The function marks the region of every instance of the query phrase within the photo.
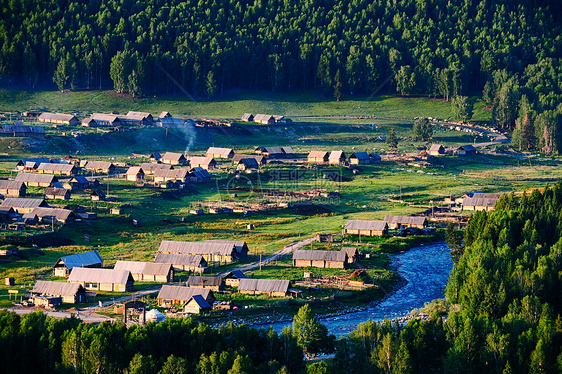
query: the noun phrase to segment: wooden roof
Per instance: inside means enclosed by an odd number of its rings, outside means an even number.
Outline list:
[[[34,294],[58,296],[74,296],[80,292],[84,292],[82,285],[73,283],[61,282],[38,280],[34,286],[31,292]]]
[[[181,161],[182,159],[185,160],[185,156],[183,154],[179,153],[170,152],[166,152],[163,156],[162,154],[162,160]]]
[[[53,175],[46,174],[24,173],[18,173],[18,174],[14,180],[20,182],[18,181],[29,183],[47,183],[51,184],[56,181],[57,181],[57,178]]]
[[[500,198],[502,194],[503,193],[488,193],[474,192],[472,195],[473,198],[479,198],[496,199],[496,200]]]
[[[244,250],[244,249],[248,249],[247,244],[245,241],[227,240],[218,240],[214,239],[216,240],[206,240],[207,243],[225,243],[229,244],[234,245],[238,253],[239,252],[240,252]]]
[[[328,156],[328,152],[324,151],[311,151],[308,156],[308,158],[325,158]]]
[[[113,163],[112,163],[108,161],[87,161],[84,167],[87,169],[109,169],[112,167],[114,167]]]
[[[172,165],[168,164],[148,163],[143,163],[139,166],[145,171],[149,171],[164,170],[169,170],[173,169]]]
[[[227,156],[235,151],[232,150],[234,149],[229,148],[211,147],[209,147],[206,153],[207,154],[217,155],[216,154]]]
[[[358,251],[356,247],[344,247],[340,250],[345,251],[348,257],[352,257],[356,255],[357,255]]]
[[[494,207],[498,199],[486,198],[472,198],[468,197],[463,199],[463,206],[470,206],[485,207],[489,208]]]
[[[351,154],[350,158],[355,158],[359,160],[370,160],[370,155],[366,152],[355,152]]]
[[[21,198],[9,197],[2,202],[2,206],[18,208],[37,208],[46,205],[45,200],[41,199]]]
[[[142,168],[138,166],[132,166],[131,168],[130,166],[126,173],[126,175],[136,175],[140,173],[144,174],[144,172]]]
[[[37,170],[55,171],[62,172],[72,172],[75,168],[75,166],[71,164],[61,163],[42,163],[38,166]]]
[[[0,189],[5,189],[10,190],[15,189],[19,190],[20,189],[24,186],[24,182],[20,181],[0,180]]]
[[[240,279],[247,278],[245,274],[242,271],[238,270],[233,270],[221,275],[220,276],[226,279],[227,278],[233,278]]]
[[[247,291],[270,292],[282,292],[286,293],[290,286],[290,280],[264,279],[256,279],[244,278],[240,280],[238,288],[239,291]]]
[[[444,149],[443,145],[438,144],[434,144],[430,147],[430,151],[439,151],[444,150]]]
[[[384,221],[357,220],[356,220],[348,220],[345,226],[346,229],[351,230],[363,230],[378,231],[382,231],[387,229],[387,223]]]
[[[390,223],[404,224],[415,225],[423,225],[427,223],[427,219],[426,217],[418,216],[402,216],[386,215],[384,219],[385,222]]]
[[[174,265],[190,266],[197,267],[206,267],[207,265],[205,259],[200,255],[179,254],[167,253],[162,253],[160,252],[155,255],[154,263],[170,263]]]
[[[152,118],[152,117],[151,113],[147,112],[131,111],[129,111],[126,116],[129,117],[134,118],[132,117],[145,118]]]
[[[75,116],[73,115],[57,113],[52,113],[44,112],[37,118],[49,121],[64,121],[77,120]]]
[[[223,278],[221,277],[207,276],[197,276],[193,275],[188,277],[188,279],[186,283],[188,286],[221,286],[223,283]]]
[[[244,115],[240,118],[243,120],[251,120],[255,117],[250,113],[244,113]]]
[[[202,309],[206,309],[211,308],[211,306],[205,299],[202,295],[195,295],[186,303],[188,303],[192,300]]]
[[[300,250],[296,249],[293,253],[293,260],[298,260],[321,261],[342,262],[346,262],[347,255],[345,251],[338,251],[316,250]]]
[[[63,188],[49,187],[45,189],[44,195],[47,196],[64,196],[71,191],[68,191],[70,190]]]
[[[268,121],[272,119],[276,120],[275,119],[272,115],[262,114],[256,114],[254,117],[254,121],[258,122],[259,121]]]
[[[259,165],[256,159],[254,158],[242,158],[244,159],[240,159],[237,163],[238,165],[242,164],[246,166],[247,167],[253,167],[257,168]]]
[[[329,156],[329,160],[339,160],[343,158],[344,159],[346,158],[345,154],[342,149],[338,151],[332,151]]]
[[[232,159],[233,164],[237,164],[240,160],[245,159],[251,159],[251,158],[255,159],[258,163],[261,163],[263,160],[264,156],[258,155],[253,155],[239,154],[235,154]]]
[[[231,243],[213,242],[184,242],[163,240],[160,245],[159,252],[164,253],[168,253],[200,255],[208,255],[210,254],[215,255],[228,256],[233,254],[236,250],[235,245]]]
[[[127,270],[134,274],[157,275],[167,276],[172,268],[172,263],[152,263],[148,262],[128,261],[124,261],[118,260],[113,268],[116,270]]]
[[[120,121],[117,115],[100,113],[93,113],[90,118],[94,119],[96,121],[102,121],[106,122],[106,121],[111,123]]]
[[[125,284],[130,281],[134,281],[130,272],[131,271],[110,269],[98,268],[74,267],[71,272],[67,282],[91,282],[102,283]]]
[[[164,299],[177,300],[188,301],[195,295],[200,295],[206,299],[212,294],[211,290],[207,288],[189,287],[181,286],[163,285],[157,296],[158,299]]]
[[[194,164],[201,165],[210,165],[213,161],[214,163],[214,158],[206,157],[202,157],[194,156],[196,157],[191,157],[190,161],[190,165],[196,165]]]
[[[188,170],[186,169],[168,169],[170,170],[162,169],[156,169],[154,172],[154,177],[179,179],[183,179],[187,178]]]

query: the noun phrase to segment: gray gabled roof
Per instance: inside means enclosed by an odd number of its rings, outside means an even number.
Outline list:
[[[71,183],[88,184],[91,182],[84,176],[74,176],[70,181]]]
[[[186,283],[188,286],[221,286],[223,282],[223,278],[219,277],[209,276],[197,276],[193,275],[188,277],[188,279]]]
[[[242,158],[244,159],[240,159],[237,163],[238,165],[242,164],[246,166],[247,167],[253,167],[257,168],[259,165],[256,159],[254,158]]]
[[[296,249],[293,253],[293,260],[299,260],[320,261],[341,262],[345,262],[347,257],[346,252],[342,251],[313,250],[300,250]]]
[[[257,163],[261,163],[263,160],[264,156],[258,155],[237,154],[236,154],[235,154],[232,159],[233,164],[237,164],[240,160],[245,159],[255,159]]]
[[[245,279],[240,279],[240,282],[238,288],[239,291],[247,291],[270,292],[287,292],[290,286],[290,280],[264,279],[251,279],[247,278]]]
[[[172,263],[155,263],[132,261],[122,261],[118,260],[113,268],[116,270],[128,270],[133,274],[156,275],[167,276],[172,268]]]
[[[45,295],[52,296],[75,296],[79,292],[84,292],[83,287],[79,284],[63,282],[59,282],[39,280],[34,286],[31,292],[33,294]]]
[[[23,182],[21,181],[14,181],[4,180],[0,180],[0,189],[17,190],[21,189],[24,185],[25,186]]]
[[[142,163],[140,166],[145,172],[148,171],[165,170],[169,170],[173,169],[172,165],[168,164],[148,163]]]
[[[217,255],[226,256],[233,255],[236,251],[235,245],[231,243],[224,243],[220,242],[216,243],[210,242],[184,242],[163,240],[160,245],[159,252],[164,253],[189,254],[194,255]]]
[[[36,208],[45,205],[45,201],[42,199],[20,198],[8,197],[2,202],[1,206],[20,208]]]
[[[195,167],[190,170],[190,173],[194,176],[199,179],[207,179],[211,178],[211,176],[209,172],[205,169],[201,167]]]
[[[65,256],[60,258],[59,261],[63,262],[68,269],[72,269],[75,267],[89,266],[97,264],[102,264],[103,260],[99,254],[96,250],[86,252],[67,256]]]
[[[440,144],[434,144],[430,147],[430,151],[440,151],[444,150],[444,147]]]
[[[378,231],[382,231],[387,229],[387,223],[384,221],[380,221],[358,220],[349,220],[345,226],[345,229],[352,230],[363,230]]]
[[[161,299],[178,300],[188,301],[195,295],[200,295],[206,299],[212,294],[211,290],[206,288],[190,287],[181,286],[163,285],[161,289],[158,294],[157,299]]]
[[[386,215],[384,219],[385,222],[390,223],[404,224],[415,225],[423,225],[428,222],[426,217],[416,216],[400,216]]]
[[[358,254],[358,251],[356,247],[344,247],[340,250],[345,251],[348,257],[352,257]]]
[[[58,180],[56,178],[54,175],[45,174],[25,173],[18,173],[18,174],[15,179],[15,181],[19,181],[29,183],[48,183],[50,184]]]
[[[280,147],[282,151],[286,154],[295,154],[295,152],[292,147],[288,146],[284,146]]]
[[[64,188],[51,187],[47,187],[45,190],[44,195],[47,196],[65,196],[68,192],[69,194],[69,190]]]
[[[258,122],[259,121],[268,121],[271,119],[275,119],[272,115],[262,114],[256,114],[254,117],[254,121]]]
[[[474,192],[472,196],[474,198],[497,199],[496,200],[500,198],[502,194],[503,193],[490,193]]]
[[[284,153],[281,147],[264,147],[264,149],[263,151],[271,155],[278,154],[282,154]]]
[[[227,240],[218,240],[214,239],[216,240],[206,240],[207,243],[225,243],[230,244],[235,246],[238,253],[239,252],[240,253],[246,247],[247,249],[247,245],[245,241]]]
[[[110,169],[111,167],[115,167],[112,162],[106,161],[87,161],[84,167],[87,169]]]
[[[157,178],[168,178],[179,179],[183,179],[187,178],[188,170],[186,169],[156,169],[154,172],[154,177]]]
[[[33,216],[37,216],[39,218],[47,218],[52,217],[57,220],[62,221],[66,221],[74,213],[70,210],[66,209],[55,208],[43,207],[39,207],[34,209],[31,213],[24,214],[22,218],[33,218]]]
[[[119,119],[117,115],[100,113],[93,113],[90,117],[96,121],[98,121],[111,122],[109,123],[115,122],[119,122]]]
[[[125,284],[130,281],[134,281],[130,272],[125,270],[106,269],[102,268],[96,268],[74,267],[71,272],[67,282],[91,282],[102,283]]]
[[[226,278],[233,278],[240,279],[247,278],[243,272],[239,270],[233,270],[221,275],[221,277]]]
[[[184,254],[162,253],[158,252],[155,257],[154,263],[170,263],[174,265],[190,266],[197,267],[206,267],[207,265],[205,259],[200,255],[188,255]]]
[[[144,172],[142,168],[138,166],[132,166],[131,168],[130,166],[126,173],[126,175],[135,175],[140,174],[138,173],[144,174]]]
[[[72,172],[75,167],[75,166],[71,164],[55,163],[42,163],[38,166],[37,170],[53,171],[64,172]]]
[[[476,198],[472,197],[474,198],[464,198],[463,201],[463,206],[470,206],[487,207],[489,208],[494,207],[498,199],[486,198]]]

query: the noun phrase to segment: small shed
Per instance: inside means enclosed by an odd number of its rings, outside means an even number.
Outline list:
[[[242,171],[250,170],[259,168],[259,164],[255,158],[243,158],[238,161],[237,166],[237,170]]]
[[[18,181],[0,180],[0,194],[6,197],[25,197],[27,188],[24,182]]]
[[[45,189],[45,191],[44,195],[46,199],[70,200],[71,192],[69,189],[61,188],[50,187]]]
[[[358,251],[356,247],[344,247],[343,246],[342,251],[346,252],[347,256],[347,263],[349,264],[356,263],[358,259]]]
[[[136,182],[140,181],[144,181],[145,177],[145,174],[142,168],[138,166],[133,166],[128,169],[126,173],[126,180],[129,181]]]
[[[188,278],[186,285],[188,287],[193,287],[208,288],[216,292],[223,291],[225,287],[225,283],[223,277],[213,276],[195,276],[193,275]]]
[[[273,115],[260,114],[256,114],[254,117],[253,121],[259,123],[269,125],[273,125],[277,122],[276,121]]]
[[[346,161],[346,156],[342,149],[338,151],[332,151],[329,156],[328,162],[332,165],[341,165],[345,163]]]
[[[454,151],[454,153],[458,155],[471,155],[476,154],[477,151],[475,147],[471,145],[464,145],[457,147]]]
[[[247,278],[243,272],[239,270],[232,270],[220,276],[224,279],[226,286],[233,287],[238,287],[239,283],[241,279],[245,279]]]
[[[207,301],[202,295],[193,295],[183,306],[183,312],[193,314],[204,314],[209,313],[212,309],[211,305]]]
[[[446,152],[444,146],[439,144],[434,144],[430,147],[429,152],[429,154],[433,156],[435,156],[444,155]]]
[[[314,151],[310,152],[306,160],[310,163],[327,163],[329,158],[329,156],[328,152],[322,151]]]
[[[352,165],[366,164],[370,164],[371,162],[371,156],[366,152],[355,152],[350,155],[349,159],[349,163]]]
[[[90,195],[92,201],[103,201],[107,198],[106,197],[105,193],[101,190],[97,189],[99,190],[94,190]]]

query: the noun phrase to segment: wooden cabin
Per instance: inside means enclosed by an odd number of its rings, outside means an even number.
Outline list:
[[[80,122],[74,115],[63,114],[59,113],[52,113],[42,112],[37,118],[38,122],[61,124],[75,126]]]
[[[46,202],[42,199],[20,198],[13,197],[9,197],[4,200],[0,206],[5,207],[9,207],[13,208],[16,212],[21,214],[26,213],[30,213],[35,209],[41,207],[45,207],[47,206]]]
[[[0,180],[0,194],[6,197],[25,197],[27,188],[24,182],[19,181]]]
[[[31,173],[18,173],[15,179],[16,182],[22,182],[28,187],[32,186],[35,187],[48,187],[53,185],[53,183],[58,182],[57,178],[53,175],[47,175]]]
[[[74,267],[71,272],[68,278],[68,282],[82,285],[87,290],[91,290],[117,292],[133,292],[134,280],[130,272],[131,271],[99,268]]]
[[[366,152],[355,152],[350,155],[349,159],[349,163],[352,165],[369,164],[371,163],[371,156]]]
[[[345,226],[343,232],[345,234],[357,235],[370,236],[382,236],[388,233],[388,224],[384,221],[355,220],[349,220]]]
[[[129,181],[135,182],[144,181],[145,178],[145,174],[142,168],[138,166],[132,166],[127,170],[126,175],[126,180]]]
[[[208,265],[206,260],[201,255],[197,255],[164,253],[158,252],[155,257],[154,263],[171,263],[175,271],[190,271],[201,274],[207,269]]]
[[[235,153],[234,153],[233,149],[229,148],[211,147],[209,147],[206,153],[206,157],[209,158],[229,159],[233,157]]]
[[[84,287],[82,285],[74,283],[60,282],[38,280],[30,292],[31,295],[38,296],[61,297],[63,303],[67,303],[71,304],[78,303],[86,302],[86,295]]]
[[[245,294],[256,295],[261,294],[265,294],[271,297],[284,297],[288,296],[290,285],[290,280],[264,279],[253,279],[247,278],[245,279],[240,279],[238,288],[238,292]]]
[[[346,156],[344,152],[341,150],[337,151],[331,151],[328,159],[329,164],[334,165],[341,165],[345,164],[346,160]]]
[[[443,155],[447,152],[446,151],[443,145],[438,144],[434,144],[430,147],[429,152],[429,154],[433,156],[438,156]]]
[[[70,200],[71,192],[69,189],[61,188],[49,187],[45,189],[44,195],[46,199],[47,199]]]
[[[215,292],[224,291],[225,285],[223,277],[211,276],[197,276],[193,275],[188,278],[186,285],[188,287],[193,287],[208,288]]]
[[[159,252],[162,253],[180,254],[191,255],[201,255],[206,261],[210,261],[222,263],[230,263],[237,260],[237,252],[235,244],[228,242],[184,242],[164,240],[160,243]]]
[[[163,164],[176,165],[185,165],[187,161],[184,155],[180,153],[168,152],[167,152],[162,156],[161,161]]]
[[[53,272],[54,276],[59,277],[68,277],[68,276],[74,267],[102,268],[103,260],[97,251],[93,250],[87,252],[66,256],[59,258],[53,267]]]
[[[41,174],[48,174],[68,176],[72,176],[77,173],[77,169],[74,164],[60,163],[41,163],[37,168],[37,172]]]
[[[202,288],[178,286],[167,285],[163,285],[158,294],[157,297],[158,306],[163,307],[171,307],[175,305],[184,306],[194,295],[200,295],[211,305],[214,303],[215,299],[213,292],[207,288]]]
[[[208,313],[212,310],[212,306],[208,303],[202,295],[193,295],[191,299],[184,304],[182,308],[183,312],[191,314],[204,314]]]
[[[118,260],[113,268],[116,270],[125,270],[130,271],[135,281],[144,281],[168,283],[174,281],[174,269],[172,263],[155,263],[132,261],[122,261]]]
[[[306,267],[329,268],[338,268],[343,269],[346,267],[347,259],[347,253],[344,251],[311,250],[299,250],[297,249],[293,251],[293,267]]]
[[[215,168],[216,166],[216,162],[214,158],[202,157],[192,157],[190,160],[190,164],[191,168],[200,167],[206,170],[210,170]]]
[[[232,270],[220,276],[224,279],[226,286],[233,287],[238,287],[241,279],[245,279],[247,278],[243,272],[239,270]]]
[[[412,227],[423,229],[427,227],[428,221],[426,217],[418,216],[397,216],[387,215],[384,219],[385,222],[387,222],[389,229],[404,229]]]
[[[313,151],[311,152],[310,152],[307,158],[307,162],[312,163],[327,163],[329,159],[329,153],[324,151]]]

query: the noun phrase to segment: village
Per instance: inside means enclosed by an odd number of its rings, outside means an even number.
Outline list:
[[[336,231],[324,229],[307,233],[311,240],[293,240],[269,249],[253,248],[264,243],[230,238],[220,229],[219,239],[195,240],[160,240],[157,249],[122,256],[114,252],[105,260],[97,249],[86,250],[97,244],[96,227],[104,222],[116,228],[141,231],[155,226],[142,202],[134,201],[134,196],[165,196],[171,206],[174,200],[187,201],[175,214],[159,220],[159,227],[189,227],[204,222],[212,226],[216,220],[243,220],[242,229],[247,236],[259,231],[259,216],[282,214],[286,211],[313,212],[320,218],[329,216],[327,206],[342,204],[347,185],[369,173],[397,165],[430,175],[422,169],[444,166],[434,162],[444,157],[472,157],[478,151],[470,144],[446,148],[440,144],[433,144],[419,152],[404,154],[368,151],[316,149],[304,152],[291,145],[257,145],[240,149],[211,146],[199,151],[156,150],[120,161],[105,157],[96,158],[67,155],[60,157],[32,157],[13,160],[0,181],[0,217],[4,239],[23,237],[24,246],[41,236],[72,234],[78,247],[60,255],[50,267],[44,266],[23,291],[20,278],[7,274],[4,287],[19,307],[80,310],[83,305],[96,305],[109,316],[123,315],[126,322],[128,309],[135,314],[131,319],[139,323],[152,319],[190,315],[209,316],[251,308],[268,300],[283,300],[284,305],[321,299],[330,300],[337,294],[353,299],[359,293],[376,295],[377,289],[397,283],[398,279],[384,267],[389,255],[381,252],[387,241],[412,239],[416,243],[443,239],[443,229],[450,222],[460,229],[473,211],[491,211],[502,193],[472,190],[462,194],[430,198],[425,205],[406,201],[402,189],[385,200],[389,204],[410,206],[411,214],[386,214],[380,219],[344,219]],[[62,126],[63,135],[78,133],[69,129],[100,127],[119,132],[154,126],[163,128],[224,126],[231,127],[237,124],[175,118],[165,111],[156,119],[150,113],[130,112],[125,116],[95,113],[80,120],[74,115],[30,112],[21,115],[55,127]],[[8,136],[45,136],[44,127],[16,123],[12,126],[2,125]],[[272,126],[293,123],[286,117],[245,113],[240,121]],[[144,302],[135,298],[135,292],[154,286],[153,296]],[[18,245],[8,244],[1,255],[15,259],[18,255]],[[119,294],[131,295],[130,301],[112,302]],[[289,246],[291,251],[272,260],[271,256]],[[197,195],[204,190],[214,191],[210,197],[201,198]],[[156,309],[146,314],[146,301]],[[130,260],[141,256],[146,261]]]

